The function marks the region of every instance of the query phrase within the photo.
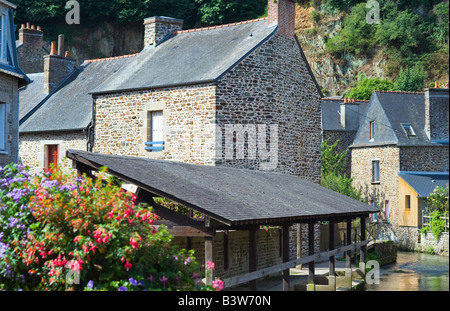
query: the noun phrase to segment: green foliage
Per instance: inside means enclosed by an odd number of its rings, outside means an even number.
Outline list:
[[[321,143],[321,170],[322,168],[321,186],[337,192],[355,199],[361,199],[361,192],[355,189],[352,185],[352,179],[345,176],[343,172],[347,158],[348,149],[340,153],[335,150],[340,140],[338,140],[330,146],[329,142],[329,138]]]
[[[95,180],[85,176],[65,175],[59,169],[43,175],[30,175],[27,170],[12,164],[0,169],[0,290],[174,290],[213,289],[203,286],[199,278],[200,269],[193,252],[181,249],[171,244],[172,238],[163,225],[158,228],[153,225],[157,217],[147,204],[137,203],[136,197],[118,187],[113,179],[107,177],[103,169]],[[221,287],[220,281],[216,280],[216,286]]]
[[[250,0],[246,1],[232,0],[195,0],[196,3],[200,5],[199,10],[200,19],[203,24],[210,25],[224,24],[234,22],[251,19],[264,15],[267,4],[267,0]]]
[[[426,198],[426,205],[434,211],[438,211],[442,213],[448,213],[449,209],[449,186],[448,184],[445,186],[437,186],[434,190],[430,195],[430,196]]]
[[[350,14],[345,17],[344,22],[344,26],[338,35],[330,39],[326,44],[327,51],[334,54],[345,52],[349,52],[359,54],[367,53],[374,46],[374,36],[375,28],[366,22],[366,10],[365,3],[361,3],[352,7]]]
[[[437,241],[439,239],[441,235],[445,230],[445,220],[441,218],[446,214],[448,218],[449,206],[449,185],[444,186],[437,186],[434,190],[426,200],[427,207],[430,212],[431,219],[430,226],[430,230]]]
[[[428,77],[422,66],[415,65],[417,66],[411,67],[401,68],[399,74],[396,79],[394,85],[396,90],[401,91],[410,91],[414,92],[423,91],[425,79]]]
[[[336,140],[333,144],[329,144],[330,139],[321,142],[321,172],[323,176],[330,174],[341,175],[346,164],[348,149],[340,153],[335,151],[338,144],[340,140]]]
[[[345,96],[347,98],[353,98],[361,100],[369,100],[374,90],[394,90],[396,85],[387,79],[375,78],[368,78],[366,77],[359,81],[358,81],[357,85],[348,92]]]
[[[375,38],[378,44],[382,46],[388,46],[396,48],[401,52],[404,57],[409,56],[415,52],[417,52],[422,45],[424,41],[425,26],[419,18],[418,15],[408,10],[402,11],[398,11],[395,9],[390,12],[387,18],[382,18],[375,33]]]
[[[443,2],[437,5],[436,4],[435,18],[435,22],[432,27],[431,37],[438,47],[443,47],[448,46],[449,42],[449,2]]]

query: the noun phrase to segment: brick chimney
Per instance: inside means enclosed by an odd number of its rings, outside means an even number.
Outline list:
[[[145,30],[144,39],[144,46],[146,47],[151,46],[155,46],[165,37],[170,34],[174,31],[178,30],[182,30],[184,20],[167,17],[156,16],[154,17],[146,18],[144,21]]]
[[[294,39],[295,35],[295,0],[268,0],[268,27],[278,25],[278,32],[286,37]]]
[[[25,24],[22,24],[21,27],[18,32],[19,32],[19,45],[23,45],[25,47],[29,47],[42,48],[43,46],[43,32],[40,27],[40,26],[35,27],[34,25],[30,25],[30,23]]]
[[[449,88],[438,88],[435,82],[435,88],[431,88],[425,89],[425,130],[428,137],[431,141],[436,141],[449,140]]]
[[[69,54],[64,52],[64,38],[61,34],[58,39],[59,45],[57,49],[55,40],[51,44],[51,51],[50,55],[44,56],[44,92],[48,94],[50,93],[70,75],[75,69],[75,60],[69,57],[65,57]]]

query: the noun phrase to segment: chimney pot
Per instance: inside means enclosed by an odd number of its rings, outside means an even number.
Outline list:
[[[31,25],[31,29],[34,30],[35,28],[35,26],[33,25]]]
[[[449,82],[446,83],[446,88],[449,88]]]
[[[64,35],[62,34],[61,33],[58,37],[58,54],[56,54],[62,57],[64,57]]]
[[[69,51],[66,51],[65,54],[66,59],[67,58],[70,57]]]
[[[435,81],[435,86],[433,87],[438,88],[438,81]]]
[[[25,28],[25,24],[21,24],[21,29],[24,29]]]
[[[28,21],[26,24],[26,28],[29,29],[30,29],[30,24]]]
[[[56,43],[57,42],[53,41],[51,43],[51,50],[50,55],[57,55]]]
[[[39,26],[37,26],[37,30],[40,31],[41,31],[41,27]]]

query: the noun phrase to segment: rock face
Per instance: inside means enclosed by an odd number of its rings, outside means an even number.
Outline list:
[[[350,53],[345,53],[339,58],[334,58],[331,54],[326,51],[325,45],[328,39],[336,36],[342,28],[345,14],[341,13],[334,15],[322,15],[318,23],[313,23],[311,17],[314,11],[311,7],[306,9],[298,6],[297,9],[296,33],[306,57],[319,84],[327,95],[341,95],[354,86],[356,83],[360,74],[364,74],[371,77],[387,78],[383,69],[384,65],[384,60],[379,50],[375,51],[373,56],[369,58],[365,56],[356,56]]]

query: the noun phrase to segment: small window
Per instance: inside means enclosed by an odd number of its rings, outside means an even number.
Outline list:
[[[405,195],[405,206],[406,210],[408,210],[409,211],[411,207],[411,202],[410,195]]]
[[[6,105],[5,103],[0,103],[0,150],[4,151],[6,149]]]
[[[375,121],[370,121],[369,124],[369,128],[370,126],[369,131],[370,141],[373,141],[375,136]]]
[[[385,220],[388,221],[390,220],[390,213],[389,204],[389,200],[385,200],[384,205],[384,210]]]
[[[372,182],[374,183],[378,183],[380,180],[380,165],[379,160],[373,160],[372,163]]]
[[[405,132],[408,137],[412,137],[416,136],[416,135],[411,124],[402,124],[402,126]]]
[[[57,168],[58,156],[58,145],[46,145],[45,148],[45,158],[44,171],[46,172],[50,171],[52,168],[52,166],[55,170]]]
[[[148,140],[146,150],[153,152],[160,152],[164,150],[164,146],[163,123],[163,111],[153,111],[148,113],[149,123],[150,123],[148,136]]]

